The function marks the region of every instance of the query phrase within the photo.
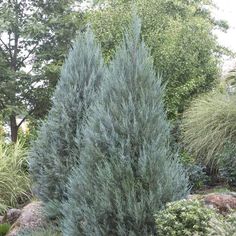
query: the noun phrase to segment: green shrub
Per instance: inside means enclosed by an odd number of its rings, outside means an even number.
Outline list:
[[[26,160],[27,152],[22,143],[18,142],[15,144],[6,144],[3,139],[0,139],[0,214],[4,211],[9,207],[16,207],[20,203],[24,202],[29,197],[30,189],[30,182],[27,171],[27,162]]]
[[[4,236],[9,232],[11,225],[7,223],[3,224],[0,224],[0,236]]]
[[[172,153],[169,145],[170,133],[170,127],[167,120],[163,102],[164,91],[160,76],[156,75],[153,68],[153,61],[149,51],[143,42],[140,42],[140,24],[138,20],[134,23],[132,33],[125,35],[125,39],[118,50],[116,55],[110,65],[103,84],[102,84],[100,97],[91,108],[84,131],[84,148],[81,155],[81,164],[73,171],[68,192],[68,202],[63,206],[64,220],[62,226],[63,236],[77,235],[98,236],[110,235],[119,236],[128,235],[132,236],[137,235],[143,236],[155,234],[155,227],[154,212],[163,207],[166,203],[185,197],[188,193],[188,182],[184,169],[178,162],[176,153]]]
[[[219,171],[222,177],[226,180],[228,184],[232,186],[236,186],[236,145],[234,144],[229,143],[225,145],[223,152],[219,156]]]
[[[222,152],[226,143],[229,142],[236,143],[236,95],[229,96],[229,95],[217,92],[213,92],[203,96],[194,101],[188,110],[184,114],[182,130],[183,130],[183,141],[188,151],[198,158],[203,161],[207,164],[217,164],[216,157],[220,157],[218,154]]]
[[[207,175],[205,171],[206,169],[207,168],[201,165],[202,164],[198,164],[192,163],[194,164],[189,164],[185,166],[186,168],[187,173],[189,178],[189,181],[191,186],[191,190],[194,191],[198,190],[205,186],[206,186],[209,181],[209,177]]]
[[[212,218],[210,222],[210,226],[208,230],[208,235],[211,236],[236,236],[236,213],[234,213],[226,217],[226,219],[222,220],[218,218],[214,217]]]
[[[187,236],[196,235],[203,236],[207,235],[207,231],[210,224],[210,219],[216,215],[215,211],[202,206],[200,202],[196,200],[192,201],[183,200],[175,202],[168,203],[166,209],[159,212],[156,216],[156,223],[157,231],[158,235],[173,236]]]
[[[197,163],[195,159],[190,155],[187,153],[183,151],[180,155],[180,160],[183,165],[186,169],[191,187],[192,192],[202,188],[204,186],[209,182],[209,176],[207,176],[206,171],[206,167],[200,163]]]

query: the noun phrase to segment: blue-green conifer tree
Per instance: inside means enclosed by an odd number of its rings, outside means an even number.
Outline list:
[[[84,129],[84,148],[81,155],[81,165],[72,172],[68,192],[68,199],[63,208],[64,219],[62,223],[63,236],[76,236],[80,235],[93,236],[134,236],[155,235],[155,229],[154,214],[164,207],[166,203],[183,198],[188,193],[188,182],[184,171],[176,158],[176,153],[172,154],[169,144],[170,126],[167,121],[163,103],[164,88],[161,84],[161,77],[155,74],[153,67],[153,61],[147,48],[144,43],[140,41],[140,21],[136,19],[130,34],[126,34],[123,42],[110,65],[103,84],[102,83],[100,97],[90,110],[87,124]]]
[[[33,188],[36,195],[45,205],[48,216],[53,217],[58,216],[61,202],[66,198],[66,185],[69,173],[71,172],[72,167],[78,164],[80,156],[82,135],[82,127],[86,121],[86,114],[91,104],[96,99],[96,95],[99,89],[101,79],[103,78],[104,68],[100,46],[96,43],[92,32],[89,30],[79,36],[69,53],[61,72],[61,76],[53,96],[53,104],[47,118],[43,123],[38,133],[37,140],[34,142],[30,151],[30,170],[33,180]]]

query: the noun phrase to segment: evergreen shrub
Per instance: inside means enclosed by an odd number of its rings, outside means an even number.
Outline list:
[[[49,229],[44,229],[24,230],[17,235],[18,236],[61,236],[61,233],[55,230],[56,229],[47,228]]]
[[[172,153],[169,144],[170,126],[167,120],[163,102],[164,88],[161,84],[160,75],[156,75],[153,68],[153,60],[148,49],[143,42],[140,42],[140,32],[141,26],[139,20],[135,20],[131,33],[126,34],[123,41],[110,65],[104,81],[101,87],[101,94],[92,107],[88,115],[88,121],[84,129],[84,148],[81,154],[81,164],[73,172],[70,178],[68,194],[68,200],[63,206],[64,219],[62,223],[63,236],[75,236],[79,235],[96,236],[102,236],[106,235],[121,236],[127,235],[132,236],[155,235],[155,224],[154,213],[158,210],[163,208],[167,202],[174,201],[185,197],[188,192],[188,183],[185,172],[177,159],[177,153]]]
[[[103,76],[104,69],[102,56],[100,46],[96,43],[92,33],[90,30],[80,35],[70,51],[62,69],[60,79],[58,83],[52,100],[53,104],[47,118],[43,123],[38,133],[38,137],[33,143],[30,152],[30,170],[33,181],[33,188],[37,197],[43,201],[46,210],[46,214],[50,217],[60,216],[61,203],[66,197],[66,186],[72,167],[78,164],[80,157],[81,141],[83,138],[81,131],[86,119],[87,110],[96,98],[100,82]]]

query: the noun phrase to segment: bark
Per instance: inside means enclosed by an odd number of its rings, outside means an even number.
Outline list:
[[[16,142],[17,141],[18,131],[18,127],[16,121],[16,117],[14,114],[10,116],[10,122],[11,136],[11,140],[12,142]]]

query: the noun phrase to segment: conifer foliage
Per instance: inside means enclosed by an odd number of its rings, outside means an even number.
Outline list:
[[[88,31],[80,35],[74,44],[65,62],[61,72],[61,77],[59,81],[53,97],[53,105],[46,120],[42,125],[39,131],[37,140],[33,144],[30,153],[30,171],[32,175],[35,193],[44,203],[46,207],[48,215],[52,217],[58,214],[57,210],[60,209],[60,204],[66,196],[66,191],[65,187],[67,182],[68,176],[72,168],[79,161],[82,136],[81,129],[86,119],[86,114],[89,107],[96,97],[100,82],[103,76],[104,68],[100,46],[95,42],[94,37],[91,31],[87,30]],[[76,134],[78,138],[75,140]]]
[[[81,163],[72,173],[68,190],[68,199],[63,208],[64,219],[62,223],[63,236],[72,236],[82,235],[91,236],[122,236],[155,235],[155,230],[154,214],[160,209],[164,207],[165,203],[179,199],[185,196],[188,191],[188,182],[184,171],[176,158],[176,153],[171,153],[169,145],[170,127],[167,121],[163,103],[164,89],[162,85],[160,76],[155,74],[153,67],[153,62],[148,49],[143,42],[140,42],[140,23],[137,18],[133,23],[132,32],[125,35],[123,42],[110,65],[101,88],[99,99],[92,105],[88,115],[88,121],[84,129],[84,148],[81,154]]]

